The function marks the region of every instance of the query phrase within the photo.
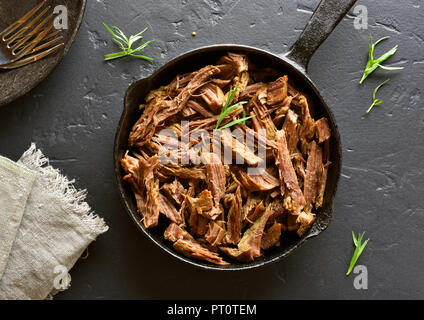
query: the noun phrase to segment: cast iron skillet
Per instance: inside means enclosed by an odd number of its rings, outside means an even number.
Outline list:
[[[17,69],[7,70],[0,70],[0,107],[9,103],[27,93],[35,87],[51,73],[68,52],[74,40],[80,26],[86,6],[86,0],[50,0],[46,3],[53,7],[60,5],[64,5],[68,11],[68,30],[63,30],[62,33],[64,40],[65,46],[53,55],[39,61]],[[40,0],[0,0],[0,30],[2,30],[18,19],[42,1]]]
[[[315,11],[297,42],[285,56],[281,57],[259,49],[246,46],[228,44],[208,46],[188,52],[172,60],[149,77],[138,81],[131,85],[126,93],[123,113],[118,128],[115,141],[114,156],[115,172],[121,197],[129,214],[138,227],[147,237],[164,250],[173,256],[194,266],[211,270],[243,270],[258,267],[281,259],[291,253],[308,239],[318,235],[328,227],[332,216],[332,205],[335,194],[340,173],[342,156],[340,139],[336,123],[328,106],[306,73],[308,63],[313,54],[357,0],[322,0]],[[325,116],[328,120],[332,131],[330,159],[332,163],[329,168],[327,185],[324,197],[323,207],[317,212],[316,221],[310,230],[300,239],[296,236],[285,239],[280,247],[273,248],[262,257],[250,263],[242,263],[232,262],[230,266],[217,266],[185,257],[174,250],[171,243],[163,238],[163,232],[167,225],[162,219],[156,228],[146,230],[140,222],[140,217],[133,194],[128,184],[122,180],[124,173],[121,168],[120,161],[127,149],[127,143],[130,131],[132,127],[140,115],[138,108],[149,91],[162,85],[166,85],[178,74],[184,73],[195,70],[208,64],[214,64],[217,59],[228,52],[243,52],[258,66],[271,67],[289,76],[300,89],[309,94],[315,105],[314,111],[316,119]]]

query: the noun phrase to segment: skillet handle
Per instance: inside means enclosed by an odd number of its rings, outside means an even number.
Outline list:
[[[321,0],[302,33],[299,38],[286,55],[287,58],[293,61],[306,71],[310,60],[314,53],[327,38],[350,9],[355,4],[356,0]]]

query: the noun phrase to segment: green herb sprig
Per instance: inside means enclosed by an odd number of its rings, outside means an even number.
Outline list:
[[[377,59],[374,60],[374,51],[377,44],[384,40],[388,39],[390,37],[384,37],[380,39],[375,43],[373,45],[372,35],[370,35],[369,54],[368,62],[363,73],[362,80],[361,78],[360,84],[362,84],[365,79],[374,71],[379,67],[385,70],[400,70],[404,68],[402,67],[389,67],[381,65],[382,61],[383,62],[396,53],[398,46],[399,45],[397,45]]]
[[[366,112],[366,114],[370,113],[374,106],[380,105],[384,103],[384,100],[380,100],[376,98],[376,95],[378,91],[383,85],[387,84],[390,80],[391,79],[388,79],[382,83],[378,86],[376,87],[373,93],[373,102],[372,104]]]
[[[235,120],[221,127],[219,127],[222,122],[229,114],[240,106],[246,104],[247,102],[245,101],[239,102],[231,106],[230,105],[234,98],[237,92],[238,88],[236,87],[230,91],[228,95],[227,100],[222,109],[216,125],[216,129],[220,129],[220,130],[228,128],[235,125],[239,123],[244,123],[249,119],[253,118],[255,116],[251,116],[247,117],[243,116],[242,118]],[[245,111],[244,114],[245,116]]]
[[[346,274],[347,276],[350,274],[354,267],[358,259],[362,253],[369,240],[368,238],[363,244],[362,241],[363,237],[365,232],[361,233],[363,234],[358,234],[358,238],[357,239],[353,231],[352,232],[352,236],[355,247],[356,247],[352,258],[350,264],[349,268]]]
[[[115,53],[105,55],[103,59],[107,61],[127,56],[131,56],[133,57],[150,61],[154,60],[148,56],[133,54],[143,49],[155,40],[148,41],[136,48],[132,50],[132,45],[143,38],[142,34],[148,29],[146,28],[137,34],[133,35],[128,38],[118,27],[112,26],[115,32],[104,23],[103,24],[104,26],[113,37],[113,42],[114,40],[123,51]]]

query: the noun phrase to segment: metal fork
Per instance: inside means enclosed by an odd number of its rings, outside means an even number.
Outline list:
[[[54,24],[52,20],[54,15],[50,5],[45,8],[37,15],[36,15],[43,7],[48,0],[44,0],[20,19],[15,22],[0,33],[0,69],[12,69],[20,67],[39,60],[55,52],[65,44],[63,42],[59,43],[63,38],[60,34],[61,30],[53,30]],[[49,10],[52,13],[48,14]]]

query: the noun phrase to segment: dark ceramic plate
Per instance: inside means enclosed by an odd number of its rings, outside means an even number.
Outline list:
[[[306,68],[311,57],[316,50],[332,31],[341,19],[354,4],[356,0],[321,0],[316,10],[299,39],[286,56],[278,56],[257,48],[232,44],[216,45],[193,50],[174,59],[161,68],[148,78],[139,80],[130,86],[126,93],[124,101],[124,108],[115,139],[114,160],[115,172],[121,197],[130,216],[142,232],[154,243],[173,256],[192,265],[205,269],[224,270],[241,270],[259,267],[280,260],[288,255],[310,238],[317,236],[328,227],[332,216],[332,207],[337,188],[340,172],[342,157],[340,138],[335,120],[329,107],[311,80],[306,73]],[[140,215],[137,211],[135,199],[130,187],[123,179],[124,174],[120,162],[124,154],[128,149],[128,138],[132,127],[140,115],[139,106],[149,91],[169,83],[174,76],[197,69],[208,64],[215,64],[218,58],[230,51],[245,53],[253,63],[260,67],[271,67],[277,70],[282,74],[287,74],[300,90],[308,94],[313,104],[314,118],[327,117],[332,133],[330,144],[330,159],[332,163],[329,168],[326,188],[323,205],[317,213],[316,220],[311,229],[300,238],[296,236],[287,235],[279,248],[275,247],[268,251],[261,257],[250,263],[240,263],[227,260],[232,265],[226,266],[218,266],[185,257],[174,250],[171,243],[163,238],[163,233],[168,224],[162,218],[157,227],[146,230],[140,221]]]
[[[49,0],[46,5],[51,5],[53,9],[56,6],[63,5],[67,8],[68,14],[68,23],[69,29],[61,31],[64,38],[65,46],[55,54],[39,61],[17,69],[11,70],[0,70],[0,107],[22,96],[27,93],[35,87],[48,76],[68,52],[73,42],[81,23],[86,5],[86,0]],[[40,0],[0,0],[0,30],[4,30],[8,26],[21,17],[42,1]]]

